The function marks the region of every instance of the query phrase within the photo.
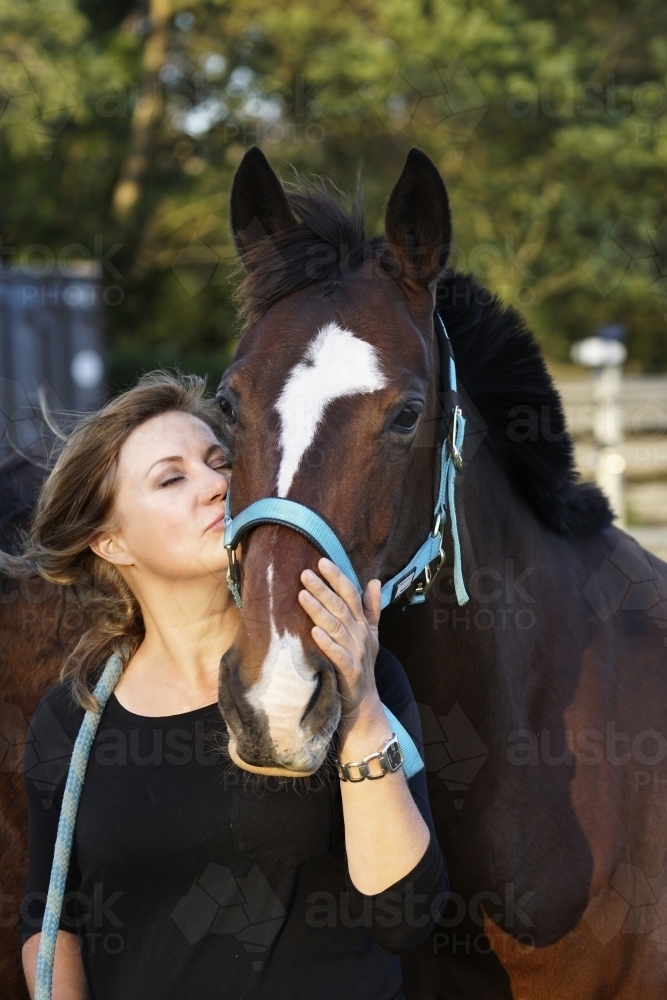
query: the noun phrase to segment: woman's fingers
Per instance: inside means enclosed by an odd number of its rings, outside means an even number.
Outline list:
[[[324,654],[343,675],[347,675],[354,665],[353,657],[345,648],[331,638],[329,634],[319,626],[315,625],[311,631],[314,641]]]
[[[381,585],[379,579],[373,579],[368,583],[363,595],[363,609],[366,620],[370,628],[375,630],[378,628],[381,611]]]
[[[346,646],[353,646],[353,640],[344,620],[330,611],[320,600],[307,590],[301,590],[298,595],[301,605],[311,618],[314,624],[328,634],[333,641]],[[350,618],[350,625],[353,624]]]
[[[334,614],[338,614],[338,610],[344,610],[358,622],[364,622],[364,618],[360,595],[355,586],[347,576],[329,559],[322,557],[318,563],[318,569],[324,579],[319,578],[311,571],[305,571],[306,575],[312,573],[312,577],[307,577],[317,588],[314,593]],[[302,581],[307,585],[302,573]]]

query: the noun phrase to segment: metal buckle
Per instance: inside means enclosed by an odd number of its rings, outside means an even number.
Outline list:
[[[228,584],[232,584],[238,587],[240,583],[240,566],[236,557],[236,548],[230,545],[226,547],[228,555],[228,563],[227,578]]]
[[[453,409],[452,420],[448,437],[448,443],[450,451],[455,467],[459,470],[462,468],[463,462],[461,453],[457,447],[456,443],[458,424],[458,420],[462,415],[462,411],[458,405]]]
[[[416,584],[414,591],[413,598],[417,596],[418,600],[414,603],[422,603],[419,598],[423,599],[433,585],[438,574],[445,562],[446,556],[441,542],[439,553],[437,559],[437,564],[432,571],[431,564],[425,566],[423,572],[424,580]]]

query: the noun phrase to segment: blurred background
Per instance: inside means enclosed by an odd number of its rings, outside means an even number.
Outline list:
[[[347,0],[212,0],[181,5],[177,0],[0,0],[0,447],[21,436],[21,418],[42,399],[58,411],[93,407],[157,364],[206,374],[213,388],[233,354],[238,328],[231,300],[233,252],[228,231],[227,204],[232,175],[246,149],[257,142],[285,180],[296,170],[323,175],[349,190],[361,163],[369,231],[380,229],[383,205],[412,144],[422,147],[437,162],[450,192],[455,228],[452,264],[473,274],[522,312],[542,343],[563,394],[583,475],[598,478],[614,497],[620,521],[657,552],[667,554],[667,9],[659,0],[589,0],[575,4],[520,0]],[[607,354],[573,347],[591,338],[618,345]]]

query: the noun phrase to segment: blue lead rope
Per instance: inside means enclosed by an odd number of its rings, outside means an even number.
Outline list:
[[[35,1000],[51,1000],[54,956],[67,876],[69,868],[76,816],[91,747],[96,734],[104,707],[122,673],[122,665],[118,656],[112,653],[94,690],[94,694],[99,706],[99,711],[87,710],[74,745],[62,802],[53,861],[37,959]]]
[[[91,748],[106,704],[122,673],[122,665],[118,656],[112,653],[94,690],[99,710],[86,712],[74,745],[64,792],[38,952],[34,1000],[52,1000],[53,969],[57,937],[72,849],[77,812]],[[425,766],[413,740],[405,728],[384,704],[383,709],[393,731],[398,739],[403,757],[403,767],[407,780]]]

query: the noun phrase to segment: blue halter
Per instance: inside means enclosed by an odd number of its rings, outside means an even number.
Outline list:
[[[460,544],[455,505],[455,472],[462,467],[462,450],[465,428],[465,419],[457,402],[457,384],[455,364],[450,341],[441,317],[436,310],[433,316],[440,343],[443,391],[454,400],[448,434],[441,440],[440,476],[438,496],[434,510],[432,531],[410,561],[381,587],[381,604],[382,610],[414,586],[408,604],[423,603],[445,559],[443,541],[448,509],[454,552],[454,588],[459,606],[469,601],[462,576]],[[334,531],[317,512],[303,504],[285,498],[267,497],[254,502],[234,517],[227,514],[224,543],[229,555],[228,586],[239,608],[242,604],[240,585],[240,570],[236,555],[236,549],[243,536],[257,526],[265,524],[279,524],[293,529],[309,540],[318,551],[335,563],[361,594],[363,589],[346,551]],[[227,512],[230,507],[228,494]]]

